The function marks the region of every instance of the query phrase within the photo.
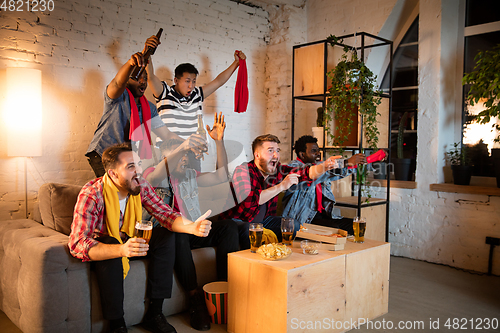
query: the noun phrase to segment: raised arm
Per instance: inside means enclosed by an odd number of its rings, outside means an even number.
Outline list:
[[[139,52],[132,55],[130,59],[122,66],[116,75],[110,83],[107,88],[107,94],[111,99],[115,99],[119,97],[125,91],[128,80],[135,66],[143,67],[146,65],[143,56],[143,54],[148,46],[153,47],[157,47],[159,40],[150,38],[146,42],[144,52]]]
[[[241,51],[235,51],[234,56],[235,59],[231,65],[227,69],[222,72],[212,81],[204,86],[203,85],[203,90],[204,98],[206,98],[227,82],[236,69],[238,68],[240,59],[246,59],[246,55]]]
[[[311,179],[315,179],[322,175],[325,172],[334,168],[336,164],[335,160],[342,158],[342,156],[338,155],[336,156],[332,156],[329,158],[323,163],[315,165],[310,167],[309,172],[309,176]]]
[[[217,155],[216,167],[216,171],[211,173],[206,173],[202,176],[197,179],[199,186],[209,186],[218,184],[227,181],[227,169],[228,161],[223,139],[226,126],[222,113],[217,114],[215,112],[214,119],[214,124],[212,129],[206,124],[207,130],[211,138],[215,141],[216,145]]]
[[[154,98],[159,98],[163,90],[163,86],[161,80],[155,75],[152,57],[150,57],[150,61],[148,63],[146,67],[146,69],[148,76],[148,85],[151,89],[153,93]],[[149,38],[156,38],[156,36],[153,36]]]

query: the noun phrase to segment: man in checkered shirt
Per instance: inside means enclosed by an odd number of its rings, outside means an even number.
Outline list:
[[[280,141],[275,135],[267,134],[257,137],[252,144],[254,160],[242,164],[235,169],[232,181],[234,187],[236,199],[238,203],[235,207],[221,214],[219,218],[236,220],[240,228],[240,245],[242,249],[250,248],[248,233],[248,222],[258,222],[263,223],[264,228],[272,230],[276,235],[281,242],[281,217],[276,217],[278,194],[289,189],[293,185],[300,181],[316,179],[325,172],[332,169],[336,166],[335,160],[342,156],[332,156],[323,163],[316,165],[308,165],[301,167],[292,167],[280,164],[280,150],[279,145]],[[295,232],[299,229],[300,225],[299,221],[295,221]]]
[[[85,262],[92,261],[92,266],[95,271],[101,298],[103,317],[109,321],[110,331],[120,333],[127,332],[124,316],[123,304],[124,298],[124,280],[129,268],[127,257],[131,260],[146,256],[150,259],[148,274],[149,307],[143,322],[143,327],[152,332],[175,333],[176,331],[166,320],[162,312],[163,298],[170,298],[172,288],[175,245],[175,238],[173,232],[189,233],[201,237],[206,237],[211,229],[211,222],[205,219],[209,212],[192,222],[175,212],[159,198],[150,184],[141,177],[142,171],[139,157],[132,149],[129,142],[108,147],[103,153],[102,160],[106,172],[104,176],[88,182],[80,192],[75,206],[68,246],[71,254]],[[142,214],[142,206],[159,221],[162,227],[154,228],[149,244],[142,238],[134,238],[133,230],[137,216]]]

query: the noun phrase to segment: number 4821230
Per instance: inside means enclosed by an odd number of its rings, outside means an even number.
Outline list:
[[[499,322],[497,318],[477,318],[473,319],[461,318],[448,318],[444,325],[447,329],[460,330],[458,329],[465,330],[472,329],[479,330],[486,329],[488,330],[492,328],[496,330],[499,326]]]
[[[1,2],[0,9],[3,11],[11,11],[11,12],[15,11],[19,12],[26,11],[36,12],[53,11],[54,9],[54,0],[4,0]]]

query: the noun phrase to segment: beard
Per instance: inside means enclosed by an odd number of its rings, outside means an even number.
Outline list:
[[[262,159],[257,161],[257,165],[259,166],[260,171],[266,175],[272,175],[276,174],[278,161],[274,160],[276,161],[270,160],[271,161],[262,160]]]
[[[124,184],[121,184],[122,187],[125,188],[130,195],[136,195],[140,194],[141,190],[141,188],[138,177],[135,177],[131,179],[133,180],[125,180]]]

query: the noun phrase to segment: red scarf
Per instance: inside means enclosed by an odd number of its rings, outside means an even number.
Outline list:
[[[316,183],[316,189],[315,187],[317,205],[317,209],[320,213],[324,211],[324,207],[322,205],[322,183],[318,183],[317,185]],[[296,159],[304,164],[306,164],[299,158]]]
[[[376,162],[383,160],[386,156],[385,150],[381,149],[375,153],[371,155],[366,157],[366,163],[368,164]],[[358,168],[357,167],[357,165],[353,165],[355,166],[349,166],[348,169]]]
[[[235,88],[235,112],[239,113],[246,112],[249,98],[248,86],[248,77],[246,64],[246,60],[242,59],[239,59],[239,66],[236,85]]]
[[[142,110],[143,122],[144,127],[142,126],[140,121],[138,108],[135,102],[135,98],[134,97],[128,88],[127,89],[130,101],[131,115],[129,137],[130,141],[139,141],[139,151],[138,153],[140,158],[148,159],[152,159],[151,140],[150,126],[151,118],[151,112],[149,103],[144,95],[139,98]],[[145,132],[147,138],[147,142],[144,142],[145,137],[144,132]]]

